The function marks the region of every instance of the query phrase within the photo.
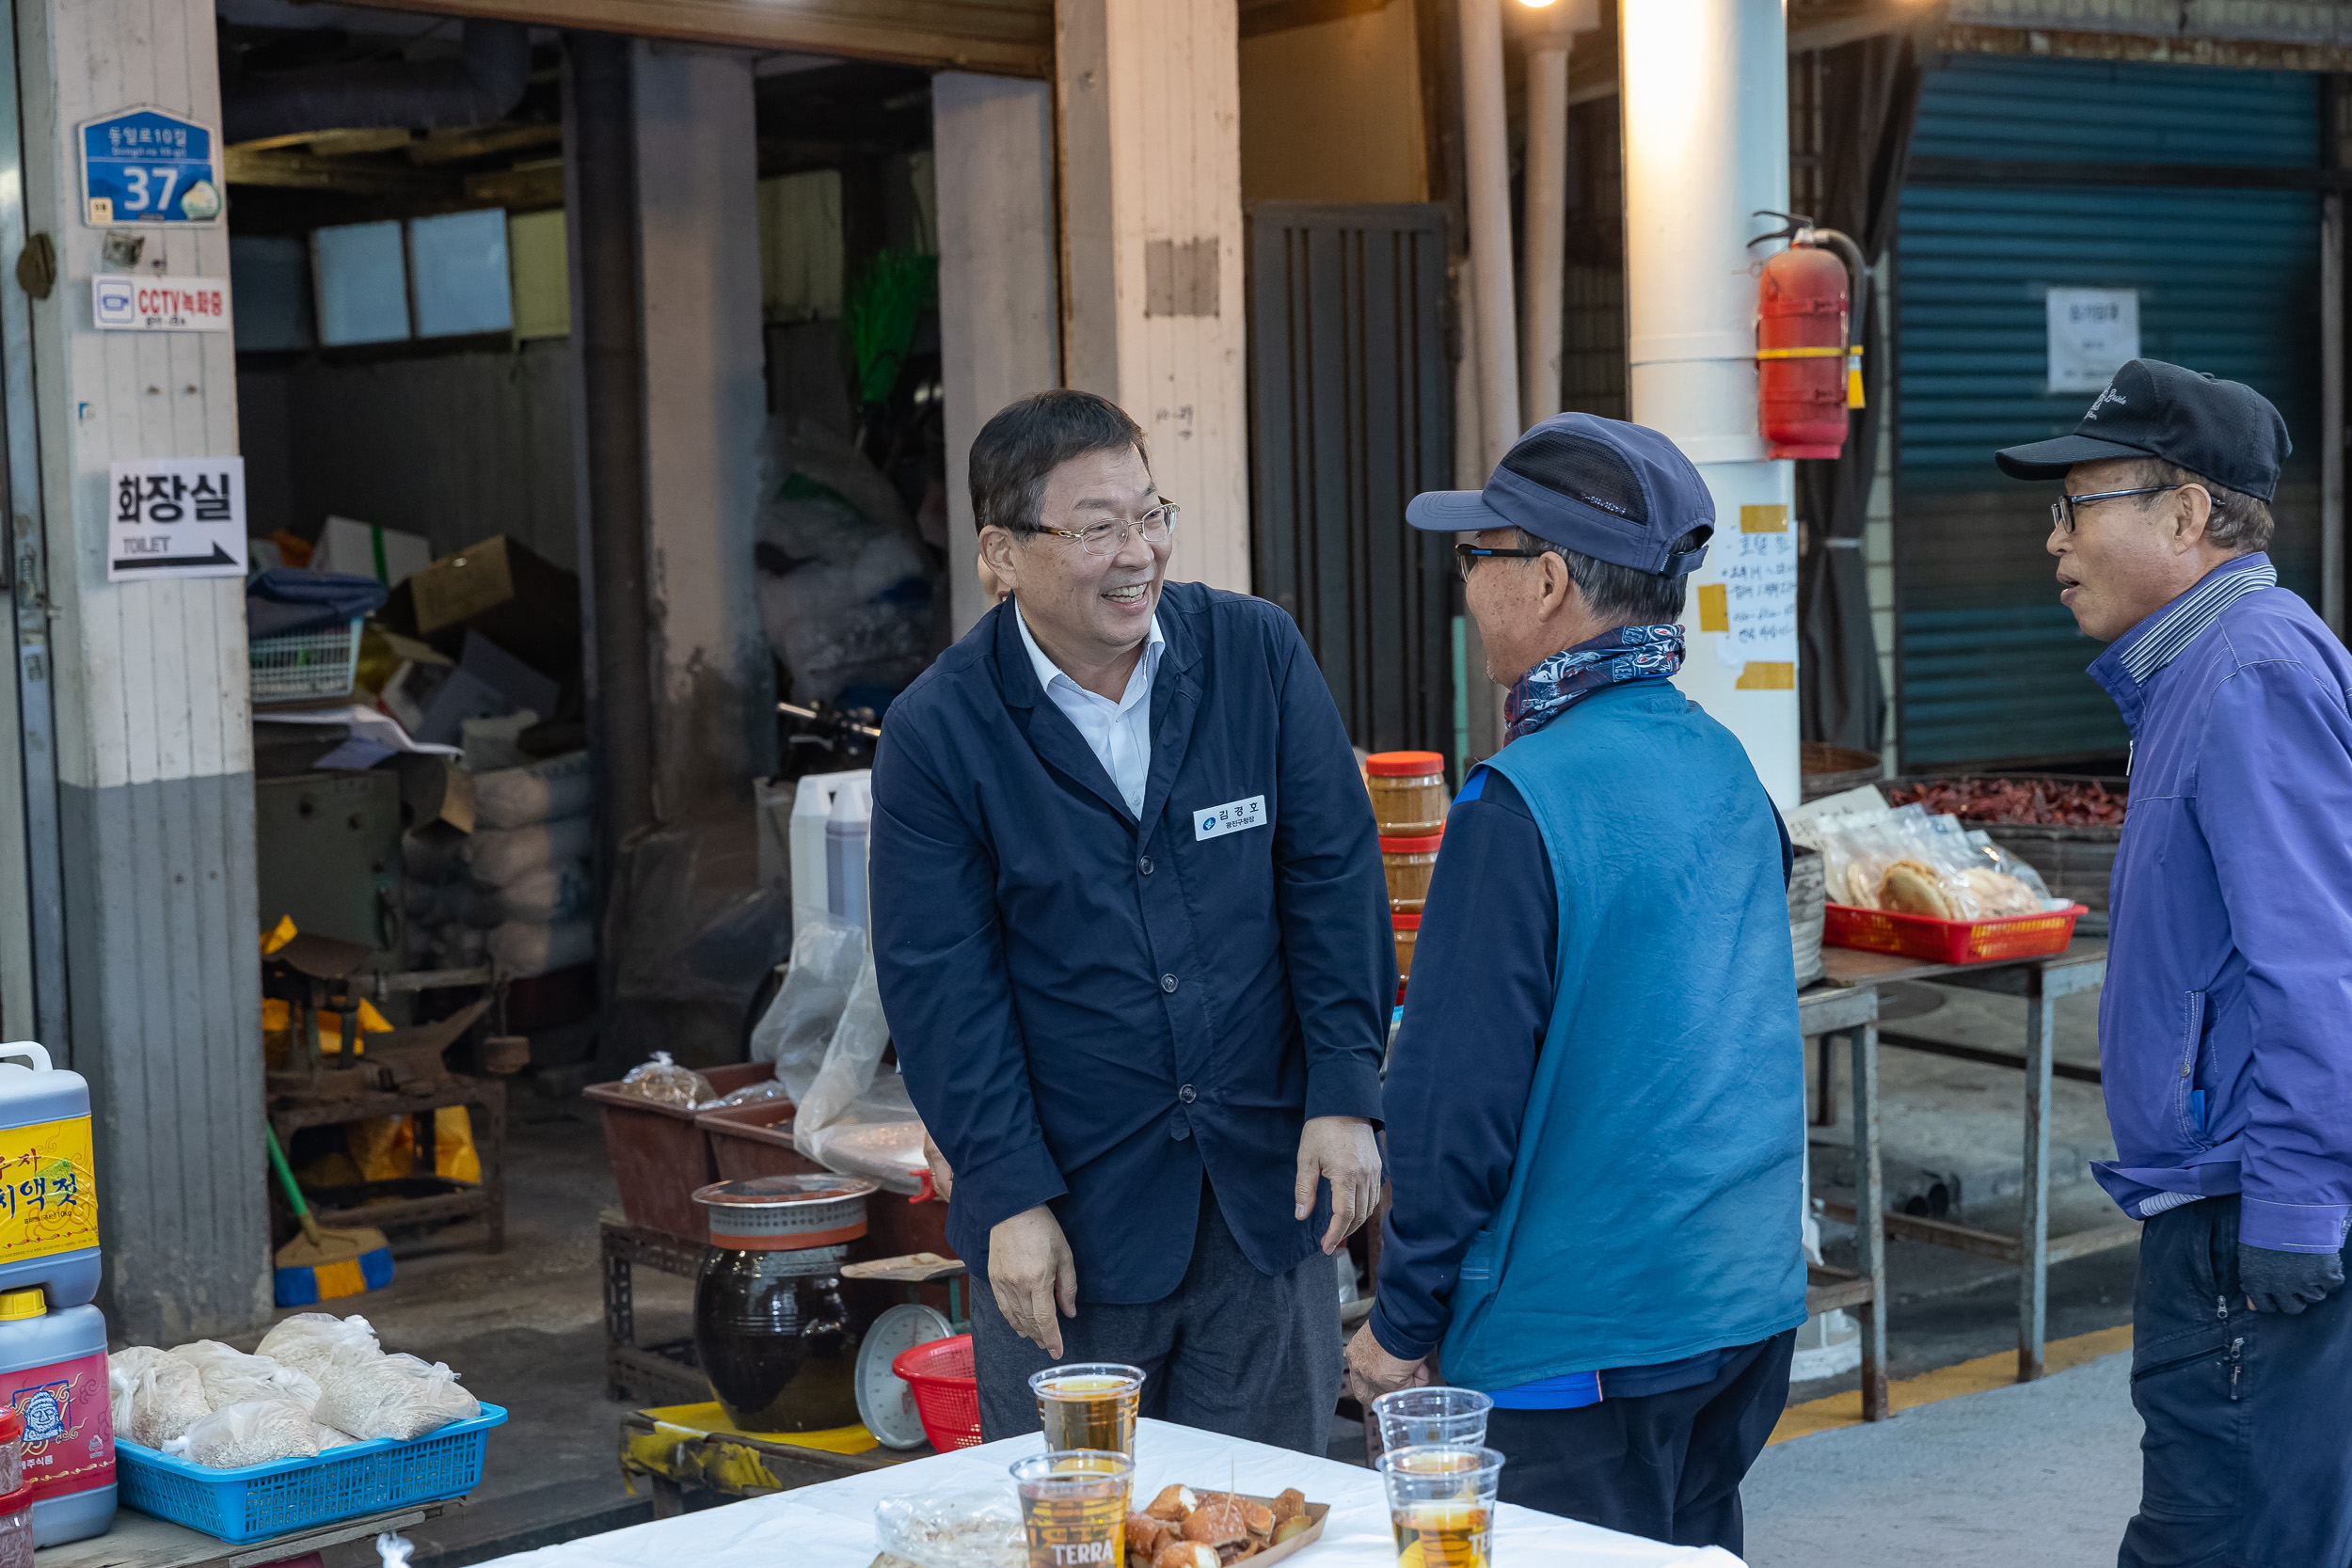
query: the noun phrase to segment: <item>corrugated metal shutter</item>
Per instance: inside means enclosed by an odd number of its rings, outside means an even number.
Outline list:
[[[1249,212],[1249,322],[1254,579],[1257,592],[1295,616],[1315,655],[1355,743],[1369,750],[1454,750],[1449,538],[1407,529],[1403,509],[1413,494],[1452,483],[1451,373],[1445,351],[1443,208],[1434,205],[1326,205],[1262,203]]]
[[[1898,407],[1896,538],[1900,766],[2058,757],[2123,750],[2125,734],[2110,700],[2082,671],[2099,653],[2058,602],[2045,542],[2051,487],[2012,483],[1992,467],[1993,449],[2070,431],[2090,399],[2085,393],[2047,394],[2043,293],[2053,285],[2137,289],[2143,354],[2253,385],[2281,408],[2295,447],[2275,510],[2280,525],[2272,551],[2287,585],[2313,597],[2317,584],[2318,198],[2310,191],[1910,185],[1902,192],[1897,253]],[[2317,161],[2318,79],[2305,74],[1957,55],[1925,84],[1915,156],[2310,166]]]

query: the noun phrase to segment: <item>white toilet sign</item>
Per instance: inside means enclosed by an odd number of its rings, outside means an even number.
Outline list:
[[[2046,293],[2047,393],[2095,393],[2103,389],[2124,363],[2139,356],[2138,303],[2137,290],[2051,287]]]
[[[108,581],[125,582],[174,578],[243,577],[246,564],[245,471],[242,457],[147,459],[111,464],[109,476]]]

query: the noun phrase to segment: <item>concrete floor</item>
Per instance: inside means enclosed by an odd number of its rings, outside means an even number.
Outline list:
[[[650,1499],[628,1496],[615,1466],[616,1421],[626,1407],[604,1399],[596,1214],[616,1200],[593,1105],[516,1095],[506,1251],[404,1258],[391,1289],[346,1305],[374,1322],[386,1346],[450,1363],[477,1393],[512,1410],[511,1424],[492,1435],[485,1483],[466,1509],[418,1532],[417,1568],[450,1568],[646,1518]],[[2115,1368],[2101,1362],[2047,1380],[1910,1412],[1890,1424],[1812,1435],[1770,1449],[1750,1483],[1752,1560],[1760,1565],[1840,1559],[1888,1565],[2108,1562],[2136,1492],[2137,1427]],[[1889,1048],[1883,1054],[1883,1118],[1893,1196],[1927,1204],[1939,1181],[1951,1215],[1994,1230],[2014,1227],[2023,1084],[2018,1072]],[[1891,1373],[1899,1378],[2014,1347],[2015,1271],[1959,1254],[1899,1241],[1889,1245]],[[2054,1231],[2111,1224],[2115,1213],[2085,1168],[2110,1148],[2096,1086],[2060,1083],[2053,1128]],[[2127,1323],[2135,1251],[2127,1249],[2060,1265],[2051,1272],[2050,1336],[2057,1338]],[[1941,988],[1914,994],[1935,1010],[1894,1026],[1910,1033],[2016,1051],[2022,1047],[2023,1002]],[[691,1286],[641,1270],[636,1275],[641,1340],[686,1334]],[[2060,1003],[2058,1059],[2095,1062],[2095,996]],[[1839,1129],[1816,1129],[1816,1178],[1825,1191],[1838,1180]],[[1330,1457],[1362,1463],[1360,1431],[1335,1421]],[[1853,1386],[1851,1375],[1792,1386],[1792,1403]],[[1827,1227],[1831,1259],[1851,1255],[1851,1232]],[[361,1568],[374,1554],[358,1550],[327,1568]]]

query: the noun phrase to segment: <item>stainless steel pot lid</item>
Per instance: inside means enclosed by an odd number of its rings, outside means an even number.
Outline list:
[[[873,1181],[834,1175],[786,1175],[717,1182],[696,1190],[692,1198],[706,1210],[711,1244],[724,1248],[765,1250],[823,1246],[853,1240],[866,1234],[866,1199],[880,1189]]]

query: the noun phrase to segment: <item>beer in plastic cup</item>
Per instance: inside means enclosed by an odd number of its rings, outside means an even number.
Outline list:
[[[1124,1568],[1123,1524],[1132,1485],[1133,1463],[1127,1455],[1113,1451],[1051,1451],[1017,1462],[1009,1468],[1018,1491],[1027,1545],[1029,1568]]]
[[[1466,1445],[1437,1445],[1391,1449],[1377,1462],[1389,1502],[1400,1568],[1491,1568],[1491,1532],[1499,1476],[1505,1456],[1494,1449]]]
[[[1028,1382],[1037,1401],[1048,1451],[1101,1450],[1120,1452],[1132,1458],[1139,1393],[1146,1375],[1139,1368],[1122,1364],[1075,1364],[1051,1368],[1033,1375]]]

